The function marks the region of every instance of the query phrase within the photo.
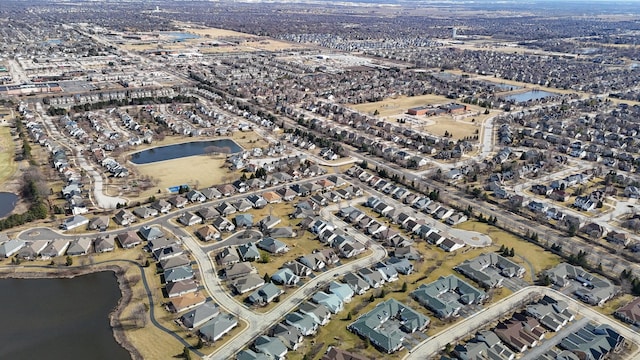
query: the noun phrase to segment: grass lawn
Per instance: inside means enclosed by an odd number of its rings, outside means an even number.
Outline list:
[[[611,300],[606,302],[603,307],[594,307],[592,308],[606,315],[611,315],[619,308],[625,305],[631,301],[636,297],[630,294],[622,294],[618,296]]]
[[[561,262],[560,257],[550,252],[546,251],[541,247],[521,239],[507,232],[487,224],[474,221],[469,221],[456,226],[456,228],[481,232],[490,236],[494,243],[489,247],[484,249],[484,251],[495,251],[499,249],[501,245],[511,248],[513,247],[516,256],[511,260],[522,265],[523,265],[529,274],[525,275],[525,281],[531,281],[530,267],[519,257],[522,256],[531,263],[536,273],[553,267]],[[542,238],[544,234],[539,234]]]
[[[12,138],[10,131],[10,128],[6,126],[2,126],[0,129],[0,185],[6,181],[13,176],[17,168],[17,164],[14,159],[15,151],[15,143]]]

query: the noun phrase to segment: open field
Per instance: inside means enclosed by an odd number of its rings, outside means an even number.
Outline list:
[[[351,105],[349,106],[359,111],[372,115],[377,109],[379,117],[392,123],[396,123],[399,118],[409,119],[404,126],[410,127],[417,130],[425,131],[438,136],[444,136],[445,132],[451,133],[453,139],[461,139],[476,135],[476,131],[480,131],[480,125],[486,118],[496,114],[484,114],[485,109],[472,105],[467,105],[468,109],[467,114],[433,116],[427,117],[423,115],[417,116],[406,115],[406,112],[409,108],[427,105],[438,105],[451,103],[452,100],[442,96],[434,95],[421,95],[423,96],[390,98],[382,101],[370,103]]]
[[[527,274],[525,274],[525,280],[530,281],[530,269],[519,256],[521,256],[530,262],[537,273],[553,267],[561,262],[560,257],[534,244],[530,243],[500,229],[487,224],[474,221],[469,221],[456,226],[456,228],[481,232],[488,235],[492,238],[493,244],[485,250],[487,251],[495,251],[499,249],[501,245],[511,248],[513,247],[516,256],[511,260],[525,267]],[[543,240],[545,234],[538,234]]]
[[[2,184],[12,177],[15,173],[17,169],[17,164],[14,159],[15,151],[15,143],[12,138],[9,127],[5,126],[1,126],[0,129],[0,184]]]

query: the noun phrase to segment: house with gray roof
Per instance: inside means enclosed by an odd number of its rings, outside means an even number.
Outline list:
[[[314,271],[319,271],[325,268],[327,264],[326,263],[326,259],[324,255],[319,252],[318,252],[302,256],[298,258],[297,257],[297,261],[310,268]]]
[[[115,237],[113,236],[99,236],[94,242],[94,248],[96,253],[101,253],[110,252],[114,250],[115,248]]]
[[[254,243],[249,243],[241,245],[237,248],[239,254],[242,261],[256,261],[261,258],[260,257],[260,253],[257,247]]]
[[[88,224],[89,223],[89,219],[81,215],[74,215],[64,220],[62,224],[60,225],[60,229],[65,230],[69,230],[83,226]]]
[[[178,267],[189,265],[191,261],[190,262],[189,258],[184,254],[178,256],[163,260],[161,260],[158,264],[159,266],[163,271]]]
[[[286,323],[299,329],[304,336],[310,336],[316,333],[318,325],[311,316],[298,312],[293,312],[285,315],[285,323]]]
[[[442,319],[446,319],[458,316],[458,312],[464,305],[479,304],[483,302],[487,297],[485,292],[476,288],[454,275],[450,275],[446,277],[441,277],[431,283],[422,285],[412,292],[411,295],[416,301],[430,310],[438,317]]]
[[[257,242],[257,247],[264,250],[274,254],[286,253],[289,249],[285,243],[276,239],[270,237],[266,237]]]
[[[194,274],[193,269],[188,265],[184,266],[168,269],[163,272],[164,282],[166,283],[175,282],[188,279],[194,279]]]
[[[183,208],[187,205],[188,201],[187,198],[181,195],[174,195],[176,196],[172,196],[167,200],[172,206],[173,207],[178,209]]]
[[[194,280],[190,279],[186,279],[188,280],[184,280],[173,282],[167,283],[165,289],[168,297],[172,298],[195,292],[198,290],[198,287]]]
[[[119,233],[116,237],[117,240],[123,249],[128,249],[132,248],[142,243],[142,241],[140,237],[135,233],[136,232],[132,230],[123,233]]]
[[[187,211],[185,212],[184,212],[178,217],[177,221],[181,224],[185,226],[192,226],[194,225],[203,223],[203,219],[197,215]]]
[[[180,317],[180,321],[187,329],[192,330],[199,327],[220,314],[220,309],[218,305],[212,302],[207,302],[186,313]]]
[[[240,262],[238,263],[234,263],[229,266],[224,270],[225,278],[228,280],[232,280],[238,278],[243,277],[250,274],[256,274],[257,270],[248,262]]]
[[[222,193],[216,188],[215,187],[211,187],[203,190],[202,189],[202,193],[207,199],[211,200],[212,199],[218,199],[222,197]]]
[[[269,215],[264,218],[260,220],[258,224],[261,229],[264,230],[268,230],[273,228],[280,224],[282,220],[279,217],[275,216]]]
[[[293,326],[289,325],[285,323],[279,323],[270,329],[269,334],[270,336],[275,337],[281,340],[286,347],[291,351],[295,351],[303,341],[304,337],[299,329]]]
[[[263,278],[255,274],[248,274],[250,275],[243,276],[233,280],[230,285],[234,290],[238,294],[243,294],[258,288],[265,284]]]
[[[316,303],[324,305],[334,314],[336,314],[344,309],[344,304],[340,297],[332,293],[326,293],[323,291],[319,291],[313,295],[311,300]]]
[[[253,305],[265,305],[269,303],[275,299],[284,292],[284,291],[272,283],[270,282],[263,285],[248,296],[247,301]]]
[[[253,208],[257,209],[261,209],[265,207],[268,203],[266,199],[262,196],[254,194],[249,195],[245,198],[251,203]]]
[[[368,338],[373,345],[381,351],[390,354],[402,349],[405,337],[405,333],[411,333],[424,330],[430,322],[428,318],[394,299],[391,299],[377,304],[376,307],[367,313],[362,315],[346,328],[351,331],[362,337]],[[385,325],[391,321],[391,326]]]
[[[379,271],[367,268],[363,268],[358,270],[358,275],[369,284],[370,287],[374,288],[378,288],[385,284],[385,280],[383,276]]]
[[[323,326],[327,324],[331,318],[331,313],[327,307],[321,304],[317,304],[307,301],[299,305],[298,311],[303,314],[309,315],[314,321],[318,325]]]
[[[284,263],[282,267],[290,269],[294,274],[300,277],[307,277],[311,275],[312,271],[310,268],[296,261],[289,261],[285,263]]]
[[[205,207],[200,209],[196,211],[196,214],[202,218],[206,221],[211,220],[220,215],[220,213],[212,206],[207,206]]]
[[[145,247],[148,251],[152,252],[152,253],[160,249],[171,246],[176,245],[180,244],[179,243],[176,238],[171,238],[159,237],[152,240],[149,240]]]
[[[66,251],[70,244],[70,241],[66,239],[55,239],[39,254],[43,260],[47,260],[54,257],[62,256]]]
[[[133,214],[142,219],[147,219],[158,215],[158,210],[149,207],[143,206],[142,206],[133,210]]]
[[[48,240],[35,240],[30,242],[26,242],[26,246],[19,250],[16,256],[19,258],[27,260],[35,260],[48,245],[49,245],[50,241]]]
[[[525,307],[526,314],[535,317],[543,326],[552,331],[557,332],[575,318],[575,314],[569,309],[568,305],[565,301],[557,300],[545,295],[542,299]]]
[[[88,228],[89,230],[93,230],[106,231],[109,226],[110,220],[109,216],[99,216],[91,219],[88,224]]]
[[[172,206],[169,202],[163,199],[160,199],[151,203],[149,207],[158,211],[159,212],[164,214],[169,212],[171,210]]]
[[[126,209],[120,209],[114,216],[113,218],[115,222],[119,225],[124,226],[130,225],[132,223],[136,221],[136,219],[135,215],[128,210]]]
[[[286,355],[288,351],[287,347],[284,345],[280,339],[263,335],[261,335],[254,342],[253,346],[257,351],[266,355],[276,360],[284,360]]]
[[[157,250],[153,252],[153,255],[157,262],[158,261],[164,260],[177,256],[181,255],[185,252],[182,246],[177,244],[174,244]]]
[[[219,314],[204,324],[198,331],[199,336],[203,338],[206,341],[210,342],[214,342],[218,340],[230,331],[237,326],[238,322],[236,317],[230,314]]]
[[[91,249],[93,242],[91,238],[86,238],[82,237],[84,238],[79,238],[71,242],[67,250],[66,254],[72,256],[76,256],[85,255],[89,253]]]
[[[234,206],[225,201],[216,206],[215,209],[223,216],[227,216],[236,212],[238,210]]]
[[[26,243],[22,240],[14,239],[5,242],[0,245],[0,256],[3,257],[8,258],[12,256],[26,246]]]
[[[592,323],[588,323],[582,328],[569,335],[562,339],[558,345],[559,348],[570,351],[577,355],[590,356],[589,359],[604,359],[610,354],[618,351],[622,348],[624,341],[624,337],[617,332],[611,326],[606,324],[596,325]]]
[[[222,266],[227,267],[240,261],[240,257],[238,256],[236,251],[231,247],[226,247],[221,251],[216,254],[215,259],[217,264]]]
[[[251,228],[253,225],[253,215],[248,213],[242,213],[244,214],[239,214],[234,217],[234,222],[236,226],[236,228]]]
[[[504,278],[521,277],[525,274],[525,269],[521,266],[496,253],[488,253],[482,254],[473,259],[467,260],[456,267],[455,270],[480,284],[486,288],[490,288],[501,287]]]
[[[300,277],[294,273],[291,269],[284,267],[275,272],[271,277],[271,279],[274,283],[287,286],[296,286],[300,280]]]
[[[144,226],[140,228],[139,233],[142,238],[147,241],[151,241],[159,238],[164,237],[164,233],[157,227],[153,226]]]
[[[334,281],[332,281],[329,285],[328,289],[330,293],[335,295],[344,303],[349,303],[353,297],[354,293],[353,289],[347,284]]]
[[[261,353],[257,353],[250,349],[246,349],[241,351],[236,355],[236,360],[271,360],[273,359],[269,356],[265,354]]]
[[[391,257],[386,261],[386,265],[394,268],[396,272],[397,272],[401,274],[407,275],[411,274],[414,270],[413,264],[410,261],[406,259],[400,259],[395,257]]]
[[[371,287],[368,282],[363,279],[355,274],[350,272],[343,276],[342,281],[348,285],[353,290],[356,295],[362,295],[368,291]]]
[[[498,360],[511,360],[515,359],[515,354],[503,344],[499,337],[493,331],[480,331],[473,339],[464,344],[459,344],[454,347],[453,354],[460,359],[465,360],[485,359]]]
[[[546,271],[545,274],[550,278],[552,283],[560,287],[564,287],[568,285],[571,280],[579,282],[583,285],[574,292],[577,297],[588,304],[601,306],[615,295],[618,291],[614,285],[608,280],[587,272],[583,268],[571,265],[567,263],[561,263],[555,267]]]
[[[238,211],[244,212],[249,210],[253,208],[253,203],[246,198],[240,198],[232,203],[233,207]]]
[[[230,232],[235,230],[235,225],[224,217],[220,216],[212,220],[212,224],[218,231],[223,232]]]
[[[279,238],[291,238],[296,236],[297,234],[295,230],[291,227],[289,226],[285,226],[287,227],[276,227],[269,230],[268,229],[268,234],[270,237]]]

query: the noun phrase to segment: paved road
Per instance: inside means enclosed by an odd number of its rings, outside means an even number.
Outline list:
[[[456,342],[475,332],[506,313],[515,309],[536,296],[547,295],[556,299],[566,301],[571,310],[591,320],[601,324],[607,324],[611,326],[628,340],[636,344],[635,353],[629,354],[628,359],[637,359],[640,354],[640,335],[626,326],[567,296],[554,290],[545,287],[531,286],[521,290],[483,310],[459,322],[455,325],[429,338],[413,348],[411,352],[405,356],[402,360],[418,360],[435,358],[439,351],[443,349],[447,344]]]

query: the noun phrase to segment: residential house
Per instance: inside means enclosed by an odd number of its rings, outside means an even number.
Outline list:
[[[297,234],[295,230],[291,227],[286,226],[288,227],[278,227],[270,229],[267,233],[270,237],[279,238],[291,238],[296,236]]]
[[[106,231],[109,226],[110,220],[111,219],[107,216],[99,216],[91,219],[88,224],[88,228],[89,230],[93,230]]]
[[[197,190],[190,190],[190,191],[186,193],[186,197],[191,203],[203,202],[207,199],[205,195],[201,192]]]
[[[207,206],[196,211],[196,214],[206,221],[211,220],[220,215],[220,213],[212,206]]]
[[[267,201],[266,202],[270,204],[279,203],[282,201],[282,197],[276,192],[274,191],[267,191],[262,194],[263,199]]]
[[[127,226],[136,221],[136,219],[135,215],[128,210],[126,209],[120,209],[114,216],[114,221],[119,225],[123,226]]]
[[[362,268],[357,271],[358,275],[364,280],[373,288],[378,288],[385,284],[385,280],[381,272],[367,268]]]
[[[159,268],[164,271],[174,268],[186,266],[190,265],[191,262],[188,257],[184,254],[178,256],[169,258],[161,261],[158,264]]]
[[[614,314],[617,318],[636,327],[640,326],[640,297],[637,297],[625,305],[617,309]]]
[[[299,329],[304,336],[310,336],[316,333],[318,325],[311,316],[298,312],[293,312],[285,315],[285,323],[286,323]]]
[[[75,215],[73,216],[68,218],[64,220],[62,224],[60,225],[60,229],[65,230],[70,230],[79,227],[87,225],[89,223],[89,219],[81,215]]]
[[[321,304],[317,304],[307,301],[299,305],[298,311],[302,314],[310,316],[317,325],[322,326],[326,325],[330,321],[331,317],[331,313],[327,307]]]
[[[294,274],[300,277],[307,277],[311,275],[312,271],[310,268],[296,261],[290,261],[285,263],[284,263],[282,267],[290,269]]]
[[[366,281],[364,279],[353,273],[349,272],[349,273],[345,274],[342,280],[345,283],[350,286],[354,293],[358,295],[362,295],[371,288],[371,285]]]
[[[567,286],[571,280],[578,281],[584,285],[573,293],[583,301],[589,304],[601,306],[615,295],[618,291],[614,285],[606,279],[591,274],[587,272],[582,268],[565,263],[561,263],[555,267],[545,272],[553,284],[562,287]]]
[[[224,272],[226,280],[232,280],[246,276],[252,274],[256,274],[257,270],[248,262],[228,262],[227,266]],[[228,257],[221,258],[220,261],[224,261]]]
[[[173,257],[181,255],[185,252],[181,245],[175,244],[172,245],[168,246],[157,250],[153,252],[153,255],[157,262],[158,261],[165,260],[170,258]]]
[[[234,290],[238,294],[243,294],[252,290],[256,289],[265,284],[263,278],[256,274],[250,274],[245,276],[237,278],[232,281],[230,285]]]
[[[276,338],[280,339],[285,346],[291,351],[295,351],[302,342],[304,337],[300,330],[293,326],[289,325],[285,323],[278,323],[270,330],[269,335]]]
[[[158,210],[157,210],[153,208],[141,206],[133,210],[133,214],[142,219],[147,219],[158,215]]]
[[[464,247],[465,243],[461,240],[457,238],[445,238],[438,246],[447,252],[453,252]]]
[[[116,238],[120,244],[120,246],[124,249],[130,249],[142,243],[142,239],[137,235],[135,231],[132,230],[116,235]]]
[[[485,292],[476,288],[454,275],[450,275],[446,277],[440,277],[435,281],[428,284],[423,284],[411,293],[411,297],[430,310],[438,317],[442,319],[447,319],[458,316],[461,308],[466,305],[475,304],[481,304],[487,297]]]
[[[266,230],[274,228],[276,226],[281,223],[281,219],[278,217],[270,215],[269,215],[259,221],[259,226],[262,230]]]
[[[94,248],[96,253],[101,253],[110,252],[114,250],[115,248],[115,237],[113,236],[99,236],[94,242]]]
[[[225,218],[221,216],[219,216],[212,221],[212,224],[218,231],[223,232],[230,232],[235,230],[235,225],[231,222]]]
[[[343,310],[344,306],[344,302],[336,295],[332,293],[326,293],[323,291],[319,291],[313,295],[311,300],[315,303],[324,305],[334,314],[335,314]]]
[[[236,228],[251,228],[253,225],[253,215],[248,213],[242,213],[244,214],[239,214],[235,216],[233,221],[234,221]]]
[[[210,187],[212,188],[209,188],[202,190],[202,193],[206,198],[210,200],[214,199],[218,199],[222,197],[222,193],[216,188],[214,187]]]
[[[326,259],[322,253],[318,252],[302,256],[296,260],[315,271],[320,271],[326,267]]]
[[[198,289],[198,287],[194,280],[188,279],[189,280],[184,280],[173,282],[167,283],[165,290],[169,298],[172,298],[185,295],[186,294],[196,292]]]
[[[624,246],[628,246],[630,242],[630,238],[628,233],[624,232],[620,232],[612,231],[611,232],[607,234],[606,238],[605,238],[608,242]]]
[[[287,347],[284,345],[280,339],[263,335],[261,335],[254,342],[253,346],[257,351],[266,355],[271,359],[280,360],[284,360],[286,355],[288,351]]]
[[[149,207],[158,211],[159,212],[164,214],[169,212],[171,210],[172,206],[168,201],[161,199],[160,200],[154,201]]]
[[[353,297],[354,293],[353,289],[347,284],[333,281],[329,285],[329,292],[335,295],[344,303],[349,303]]]
[[[280,254],[289,251],[289,249],[286,244],[276,239],[270,237],[266,237],[257,242],[257,247],[273,254]]]
[[[207,242],[212,240],[216,240],[220,239],[220,232],[212,225],[206,225],[202,227],[201,227],[197,230],[196,231],[196,235],[203,241]]]
[[[321,360],[368,360],[367,357],[359,354],[342,350],[332,346],[329,346],[326,353]]]
[[[22,240],[17,239],[13,239],[5,242],[0,245],[0,257],[8,258],[14,255],[20,251],[20,250],[26,246],[26,243]]]
[[[164,233],[158,227],[152,226],[142,226],[139,231],[140,236],[145,240],[147,241],[151,241],[159,238],[164,237]]]
[[[199,327],[220,314],[220,309],[218,305],[212,302],[207,302],[186,313],[179,318],[183,326],[190,330],[192,330]]]
[[[197,215],[187,211],[188,212],[183,212],[178,218],[178,222],[185,226],[192,226],[197,224],[201,224],[203,221],[203,219]]]
[[[284,267],[275,272],[271,277],[271,280],[275,283],[280,285],[291,286],[296,286],[300,280],[300,276],[296,275],[291,269]]]
[[[55,239],[40,253],[41,259],[46,260],[56,257],[61,256],[65,253],[70,244],[70,241],[66,239]],[[4,245],[7,243],[3,244]]]
[[[256,261],[261,258],[260,257],[260,253],[257,247],[254,243],[248,242],[250,243],[243,244],[237,247],[238,251],[238,252],[242,261]]]
[[[455,268],[455,270],[475,281],[485,288],[490,288],[501,287],[504,278],[521,277],[525,274],[525,269],[521,266],[511,261],[506,258],[494,253],[489,253],[480,255],[474,259],[466,260]]]
[[[237,211],[236,207],[225,201],[221,203],[216,207],[215,206],[215,210],[217,210],[219,214],[223,216],[227,216],[236,212]],[[242,210],[245,211],[247,210]]]
[[[206,297],[202,294],[198,292],[188,293],[182,296],[176,297],[171,300],[169,304],[169,310],[173,312],[178,313],[194,308],[206,302]]]
[[[226,267],[233,264],[237,263],[241,260],[234,249],[230,247],[227,247],[222,250],[216,254],[215,259],[217,264]]]
[[[91,238],[81,237],[71,242],[67,250],[66,254],[72,256],[86,255],[90,252],[93,242]]]
[[[183,208],[187,205],[188,201],[184,196],[180,195],[176,195],[171,197],[167,200],[171,205],[171,206],[178,209]]]
[[[194,274],[193,270],[190,265],[185,265],[185,266],[168,269],[163,272],[163,277],[165,283],[175,282],[194,278]]]
[[[230,314],[221,314],[216,316],[204,324],[198,331],[199,336],[206,340],[210,342],[214,342],[218,340],[237,326],[238,322],[236,317]]]
[[[267,304],[274,300],[284,292],[284,291],[272,283],[268,282],[248,296],[247,301],[253,305],[260,305],[262,306]]]
[[[260,209],[265,207],[268,203],[266,199],[262,196],[254,194],[249,195],[245,198],[250,202],[252,207],[256,209]]]
[[[17,252],[17,257],[21,259],[28,260],[35,260],[49,244],[51,242],[48,240],[35,240],[30,242],[25,242],[25,246]],[[4,242],[0,247],[0,257],[5,256],[6,258],[6,254],[13,252],[14,247],[12,246],[7,247],[3,246],[8,242]],[[19,247],[19,242],[15,244]]]

